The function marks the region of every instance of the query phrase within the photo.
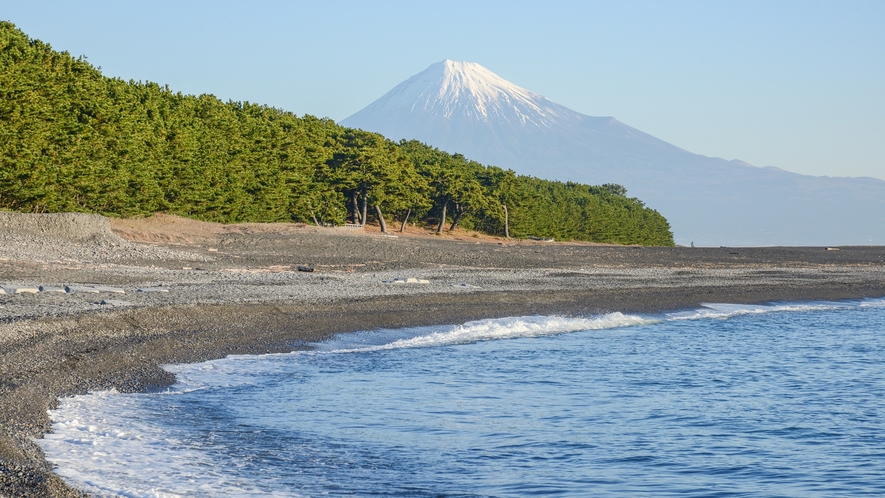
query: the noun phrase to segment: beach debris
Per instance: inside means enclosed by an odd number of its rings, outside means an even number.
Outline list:
[[[119,300],[103,300],[99,303],[102,305],[121,306],[131,306],[133,303],[127,301]]]
[[[4,286],[3,288],[6,294],[24,294],[22,293],[36,294],[39,292],[39,288],[35,287],[15,286]]]
[[[387,283],[398,284],[430,284],[429,280],[416,278],[412,277],[406,278],[397,278],[392,281],[388,281]]]
[[[61,287],[47,286],[40,286],[38,290],[42,293],[50,293],[54,292],[59,293],[66,293],[65,288]]]
[[[827,247],[826,250],[829,251],[838,251],[841,249],[837,247]]]
[[[314,268],[309,266],[301,265],[300,265],[296,267],[297,271],[302,272],[314,272]]]
[[[458,284],[454,284],[450,285],[453,287],[460,288],[471,288],[478,289],[482,288],[478,286],[465,283],[462,283]]]
[[[93,286],[97,291],[101,293],[110,293],[125,294],[125,290],[121,288],[116,287],[102,286]]]
[[[6,291],[1,287],[0,288],[0,295],[6,295]]]
[[[166,288],[158,287],[147,287],[145,288],[139,288],[138,287],[137,292],[146,293],[156,292],[163,293],[167,293],[170,291]]]
[[[531,236],[530,236],[526,238],[530,239],[528,240],[547,242],[553,242],[556,240],[553,238],[546,238]]]
[[[67,293],[110,293],[125,294],[125,292],[122,288],[105,286],[84,286],[73,285],[64,287]]]
[[[64,290],[68,293],[98,293],[100,292],[93,287],[89,286],[81,286],[74,285],[70,286],[66,286]]]

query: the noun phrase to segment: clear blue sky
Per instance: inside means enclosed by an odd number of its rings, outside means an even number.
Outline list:
[[[211,93],[221,98],[262,103],[297,113],[342,119],[364,107],[403,80],[442,59],[478,62],[510,81],[585,114],[611,117],[693,152],[815,175],[885,177],[885,1],[572,1],[448,1],[444,2],[326,1],[296,2],[153,1],[149,2],[0,0],[0,19],[10,20],[29,35],[75,55],[84,55],[109,76],[155,81],[185,93]]]

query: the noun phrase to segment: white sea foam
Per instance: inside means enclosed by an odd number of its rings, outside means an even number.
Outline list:
[[[885,307],[885,298],[878,298],[874,299],[867,299],[863,300],[860,304],[861,307],[873,307],[877,308],[880,307]]]
[[[161,498],[180,496],[180,494],[151,486],[143,481],[144,476],[162,471],[157,466],[160,462],[182,460],[199,463],[202,457],[198,452],[182,450],[160,428],[144,426],[136,416],[123,421],[121,414],[138,409],[137,395],[121,395],[115,391],[106,391],[62,399],[58,409],[48,411],[53,423],[53,432],[39,442],[50,461],[55,464],[57,473],[80,488],[96,496],[156,497]],[[119,459],[120,454],[130,454],[136,450],[142,465]],[[182,470],[162,469],[164,473],[183,474]],[[177,481],[189,476],[179,475]]]
[[[726,319],[740,316],[784,312],[804,312],[829,310],[856,306],[856,304],[848,303],[819,302],[815,303],[793,303],[762,305],[749,305],[722,303],[702,303],[703,308],[682,312],[670,313],[666,315],[667,321],[712,319]]]
[[[199,389],[224,388],[262,383],[265,377],[289,368],[290,357],[301,355],[366,352],[407,348],[446,346],[493,340],[537,337],[589,330],[610,329],[655,323],[661,320],[619,313],[587,318],[572,318],[553,316],[533,316],[480,320],[458,325],[416,327],[399,329],[385,329],[341,334],[329,340],[314,344],[314,350],[260,355],[231,355],[225,358],[194,364],[165,365],[165,369],[176,375],[177,383],[163,394],[179,394]]]
[[[49,411],[54,431],[38,441],[49,461],[55,465],[55,472],[78,488],[100,497],[111,496],[158,498],[169,498],[183,496],[210,496],[222,490],[224,496],[269,496],[265,492],[254,488],[247,480],[235,477],[216,466],[207,454],[192,445],[182,444],[173,430],[148,421],[157,420],[156,416],[143,416],[145,408],[143,401],[148,394],[121,394],[112,390],[61,399],[59,409]]]
[[[435,330],[409,337],[386,341],[381,344],[358,345],[348,340],[350,347],[336,347],[329,352],[340,353],[361,352],[407,348],[447,346],[494,340],[537,337],[589,330],[610,329],[656,323],[661,320],[645,318],[638,316],[619,313],[613,313],[591,318],[572,318],[553,316],[533,316],[483,320],[470,322],[443,330]],[[346,346],[343,344],[334,344],[333,346]]]

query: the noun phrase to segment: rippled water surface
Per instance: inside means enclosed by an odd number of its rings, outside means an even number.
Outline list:
[[[67,481],[97,494],[136,496],[370,496],[883,496],[885,485],[885,300],[758,306],[712,305],[692,312],[648,317],[613,315],[585,318],[530,317],[473,322],[460,326],[373,332],[343,336],[307,353],[230,358],[196,365],[171,366],[181,382],[167,392],[150,394],[98,393],[65,400],[52,414],[55,432],[39,443]]]

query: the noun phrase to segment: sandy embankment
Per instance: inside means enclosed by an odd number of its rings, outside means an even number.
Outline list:
[[[486,237],[409,235],[397,237],[283,225],[216,225],[169,217],[140,220],[113,220],[113,233],[106,219],[84,215],[0,215],[0,286],[108,285],[122,288],[126,294],[51,293],[0,295],[0,496],[78,496],[53,475],[33,440],[50,429],[46,411],[61,396],[114,387],[124,392],[166,384],[173,379],[158,366],[166,363],[199,361],[231,354],[292,350],[335,333],[375,328],[454,323],[480,318],[532,314],[590,314],[614,311],[649,312],[696,307],[702,302],[754,302],[885,297],[885,247],[823,248],[651,248],[503,241]],[[429,279],[429,284],[392,284],[397,277]],[[137,288],[162,287],[169,292],[138,293]],[[299,264],[314,267],[313,273],[296,271]]]

